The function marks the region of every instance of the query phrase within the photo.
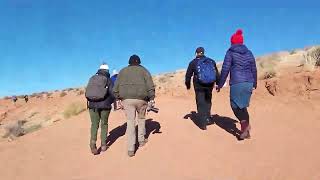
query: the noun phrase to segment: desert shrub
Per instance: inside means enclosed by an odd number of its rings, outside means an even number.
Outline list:
[[[259,79],[263,80],[265,79],[269,79],[277,76],[277,73],[275,67],[276,67],[276,63],[274,59],[262,59],[258,61],[259,63],[258,62],[258,67]]]
[[[63,97],[67,95],[67,93],[63,91],[63,92],[60,93],[60,97]]]
[[[69,117],[75,116],[86,110],[86,109],[85,105],[79,102],[75,103],[73,103],[68,106],[64,111],[63,114],[66,119],[71,118]]]
[[[14,137],[18,137],[22,136],[26,134],[26,131],[24,130],[22,126],[27,122],[24,120],[20,120],[15,123],[15,124],[5,127],[6,131],[5,136],[4,134],[3,138]]]
[[[74,90],[74,88],[68,88],[64,90],[67,91],[69,92]]]
[[[291,55],[293,55],[298,53],[298,50],[293,50],[288,53]]]
[[[168,82],[168,77],[160,77],[159,80],[160,83],[163,83]]]
[[[304,68],[311,71],[315,69],[315,68],[320,66],[320,47],[313,47],[315,48],[311,48],[304,56],[304,60],[305,60],[304,64]]]
[[[84,90],[80,90],[78,93],[79,96],[85,94],[85,91]]]
[[[27,134],[38,130],[42,128],[42,125],[40,124],[36,124],[29,127],[25,128],[24,127],[25,134]]]
[[[3,98],[5,99],[3,100],[9,100],[13,99],[9,96],[7,96]]]
[[[38,112],[33,112],[33,114],[32,112],[28,118],[31,118],[40,113]]]
[[[275,70],[273,69],[267,69],[266,71],[265,69],[260,77],[260,79],[264,79],[262,80],[266,79],[270,79],[277,76],[277,74]]]

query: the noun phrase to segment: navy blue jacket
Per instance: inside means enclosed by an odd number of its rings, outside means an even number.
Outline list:
[[[230,71],[230,83],[228,84],[232,85],[244,82],[249,82],[253,83],[255,88],[257,87],[257,71],[255,59],[252,53],[245,45],[241,45],[237,44],[238,45],[232,45],[226,53],[221,72],[221,75],[220,80],[218,86],[220,88],[222,88],[225,83],[226,79]]]
[[[115,99],[112,91],[113,87],[113,84],[110,79],[110,75],[107,71],[103,70],[99,70],[97,73],[98,75],[105,76],[108,78],[108,93],[105,99],[101,101],[95,102],[88,101],[88,107],[89,109],[106,110],[111,110],[112,108],[111,104],[113,103]]]
[[[213,88],[213,87],[215,83],[207,84],[201,84],[199,81],[197,75],[198,77],[197,67],[198,61],[202,58],[207,58],[213,61],[214,63],[215,68],[216,72],[216,83],[220,82],[219,81],[219,72],[216,65],[215,61],[207,57],[203,56],[202,57],[198,57],[192,60],[189,64],[185,77],[185,86],[186,84],[187,88],[190,88],[191,81],[192,75],[193,77],[193,84],[195,89],[202,88]]]
[[[111,79],[113,86],[115,83],[115,82],[117,79],[118,74],[116,74],[112,76]]]

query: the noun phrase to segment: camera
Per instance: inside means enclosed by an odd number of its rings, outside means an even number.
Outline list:
[[[147,110],[147,112],[153,111],[151,112],[158,113],[159,112],[159,108],[153,107],[149,107]]]

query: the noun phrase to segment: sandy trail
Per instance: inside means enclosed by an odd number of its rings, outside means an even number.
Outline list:
[[[127,157],[126,151],[125,118],[122,112],[112,113],[109,121],[111,136],[113,143],[108,151],[97,156],[91,155],[88,147],[90,123],[88,113],[84,112],[78,116],[58,123],[22,137],[12,142],[5,142],[0,144],[0,172],[1,180],[99,180],[107,179],[118,180],[133,179],[148,180],[161,180],[165,179],[192,180],[298,180],[306,179],[311,180],[320,180],[320,155],[319,134],[320,124],[319,107],[315,104],[308,101],[294,100],[287,102],[276,101],[273,96],[268,99],[254,97],[250,108],[252,128],[252,139],[245,141],[240,141],[231,133],[235,125],[239,127],[238,123],[234,124],[233,119],[235,119],[229,106],[227,91],[218,95],[214,94],[214,105],[211,111],[227,118],[218,118],[217,123],[209,126],[207,131],[202,131],[189,119],[184,119],[185,116],[195,109],[194,97],[161,97],[157,99],[157,106],[161,109],[159,114],[150,113],[147,125],[149,136],[149,142],[145,147],[138,149],[136,156],[132,158]],[[161,125],[160,132],[156,131]]]

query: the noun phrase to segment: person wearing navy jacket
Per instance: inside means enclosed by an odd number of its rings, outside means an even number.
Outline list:
[[[231,40],[231,46],[226,53],[221,72],[220,80],[217,87],[218,93],[224,85],[229,74],[230,74],[230,101],[233,112],[240,122],[241,126],[241,133],[239,137],[241,139],[245,139],[250,138],[250,131],[251,127],[249,123],[249,114],[247,109],[249,105],[253,89],[257,89],[257,73],[256,62],[252,52],[244,45],[243,31],[240,28],[236,33],[232,35]]]
[[[216,65],[216,62],[208,57],[205,56],[205,51],[203,47],[198,47],[195,52],[196,57],[189,64],[185,77],[185,84],[188,91],[191,87],[191,80],[193,76],[193,84],[196,97],[196,101],[197,107],[198,117],[197,121],[198,125],[201,130],[206,130],[207,128],[207,124],[211,122],[211,118],[212,96],[212,92],[215,86],[215,84],[219,82],[219,72]],[[213,67],[212,67],[215,73],[215,81],[211,83],[201,83],[199,80],[199,74],[197,68],[199,61],[203,60],[204,59],[208,60],[212,62]]]

